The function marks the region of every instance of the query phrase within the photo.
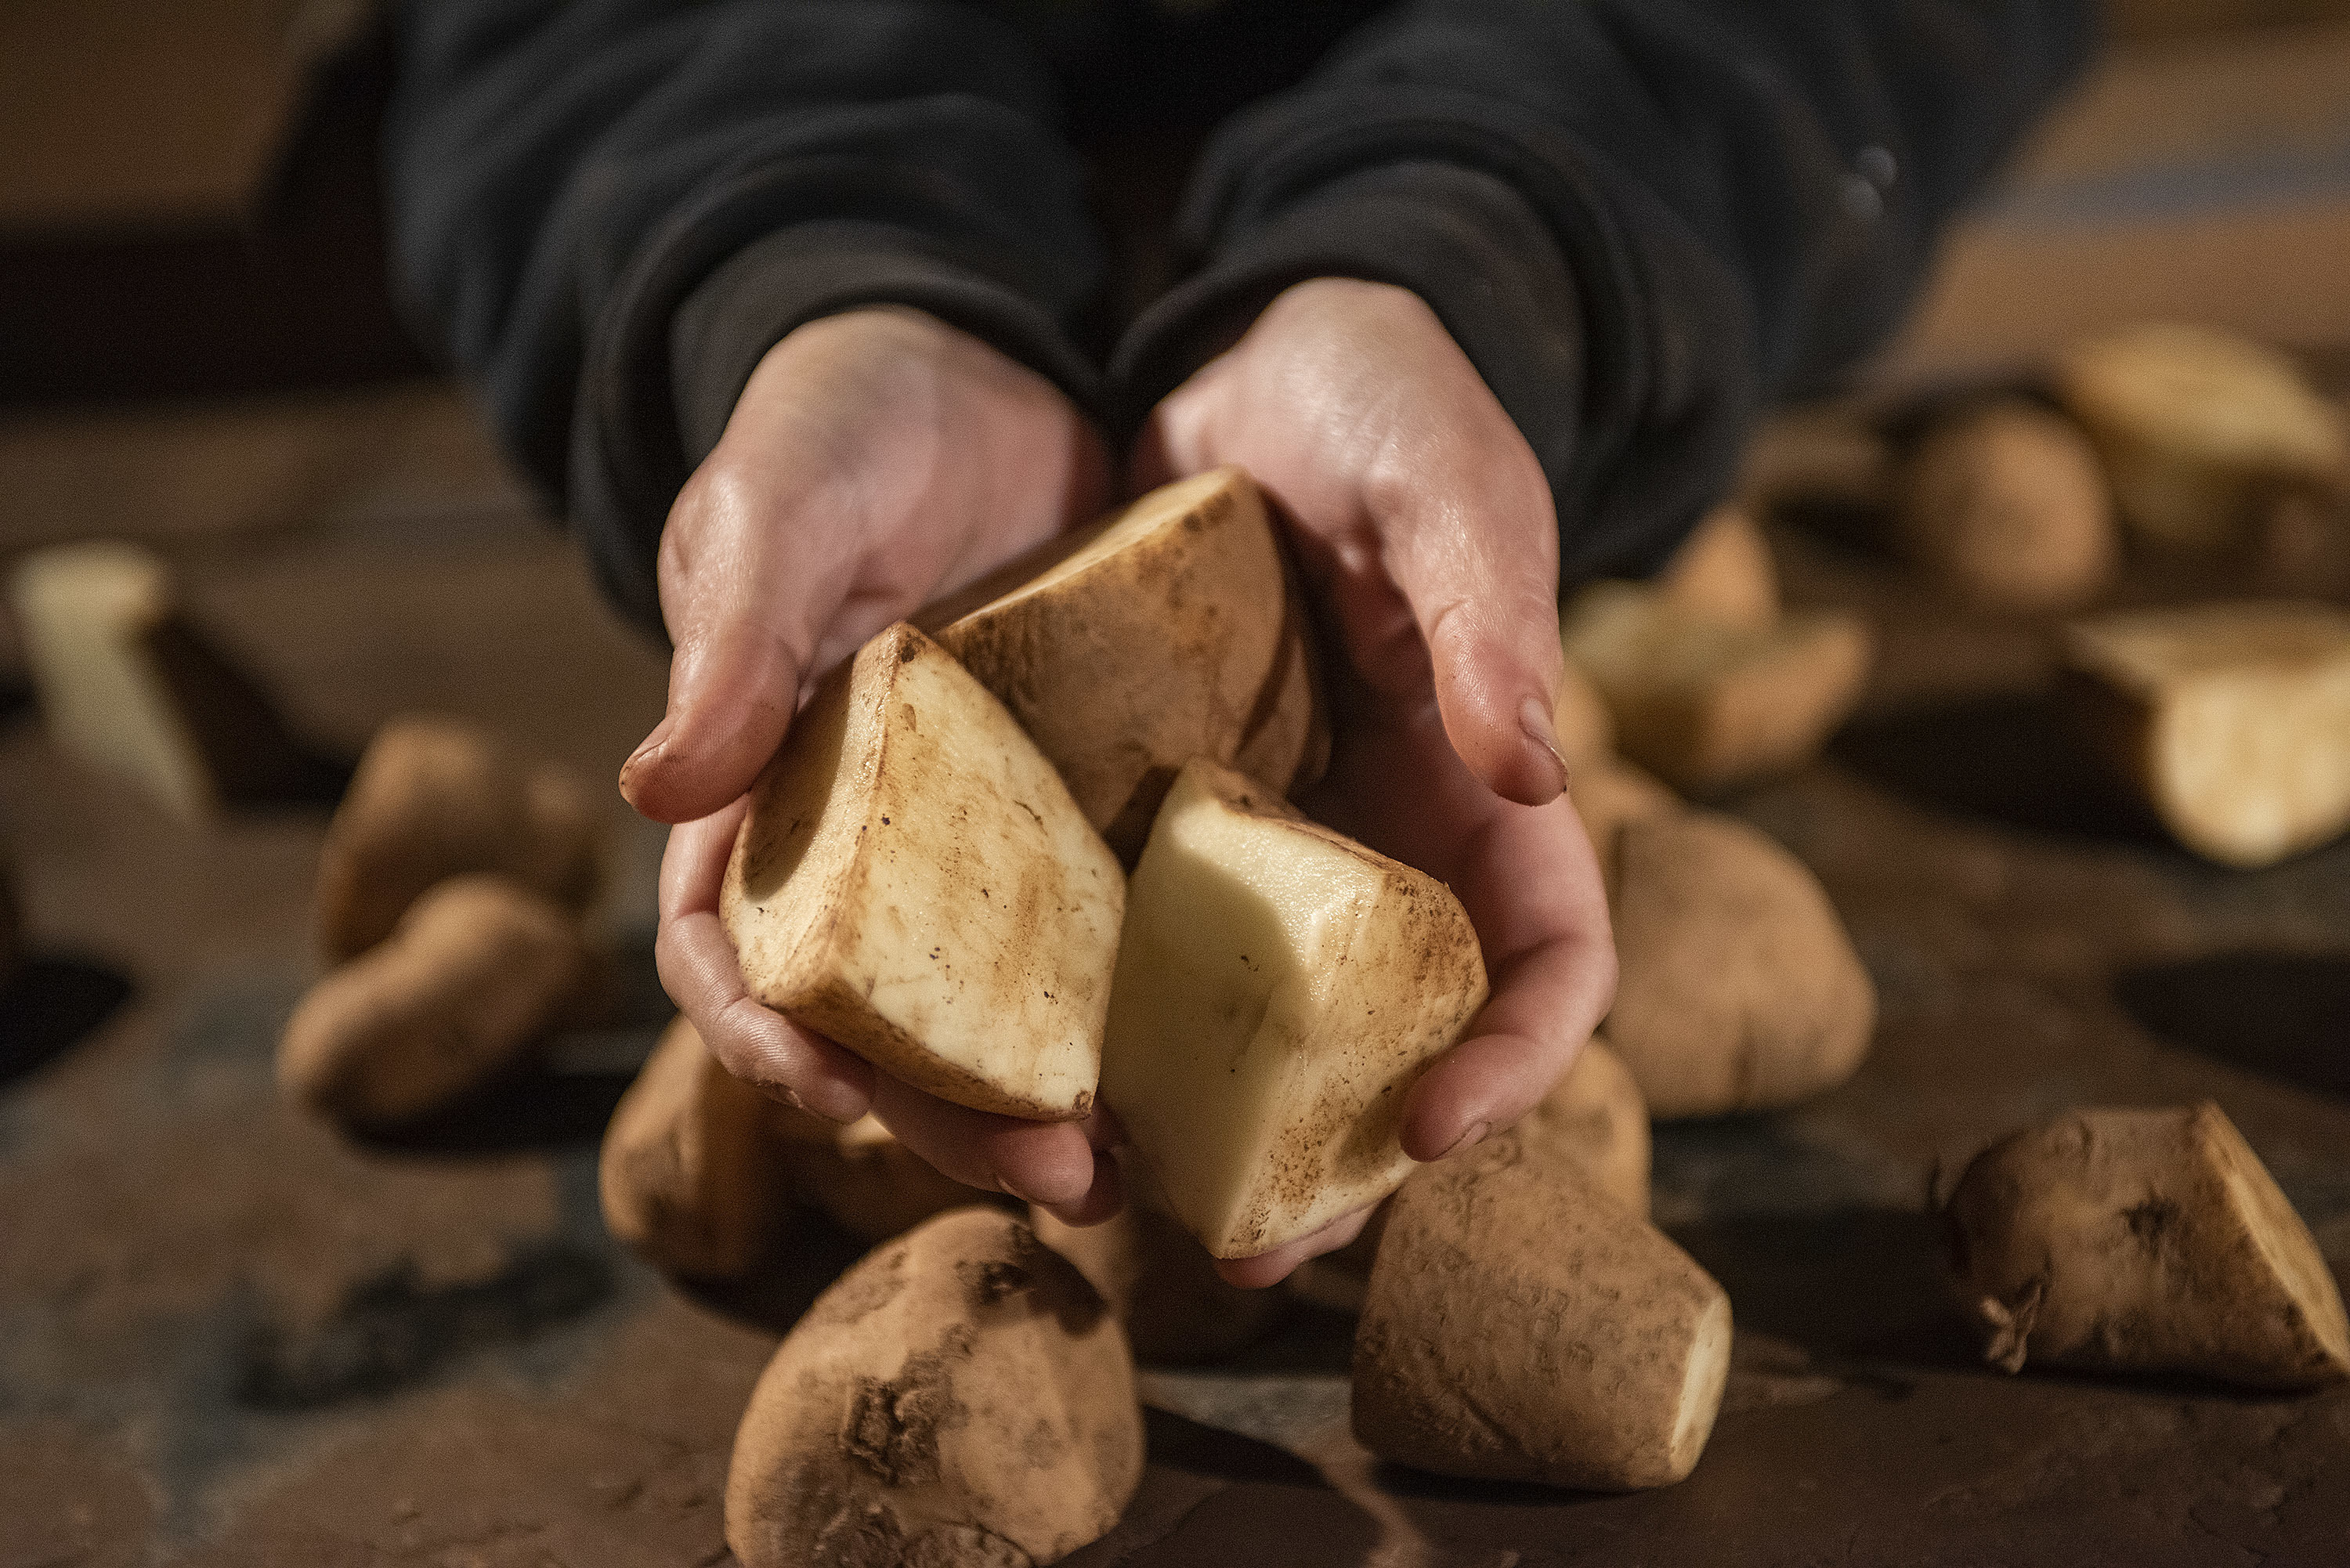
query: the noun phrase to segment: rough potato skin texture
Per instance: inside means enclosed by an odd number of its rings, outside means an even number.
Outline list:
[[[1288,1304],[1284,1288],[1244,1289],[1228,1284],[1215,1271],[1212,1260],[1178,1220],[1133,1189],[1149,1183],[1139,1161],[1128,1161],[1128,1200],[1119,1214],[1108,1221],[1087,1227],[1069,1226],[1041,1207],[1031,1207],[1030,1220],[1039,1238],[1083,1272],[1123,1322],[1135,1356],[1144,1364],[1185,1365],[1216,1361],[1235,1353],[1263,1334]]]
[[[2223,1112],[2210,1103],[2178,1109],[2083,1109],[2012,1136],[1976,1158],[1943,1208],[1948,1262],[1960,1297],[1986,1335],[1986,1360],[2013,1373],[2030,1361],[2098,1370],[2186,1372],[2262,1388],[2303,1389],[2350,1378],[2350,1331],[2338,1291],[2308,1231]]]
[[[1139,857],[1160,804],[1183,763],[1208,755],[1287,795],[1315,781],[1326,762],[1328,740],[1315,653],[1302,596],[1255,484],[1242,469],[1229,467],[1160,488],[1100,525],[1051,545],[985,580],[986,603],[967,593],[923,616],[920,622],[1005,704],[1059,771],[1080,807],[1128,867]],[[1108,533],[1117,533],[1118,545],[1031,592],[1015,591]]]
[[[1677,815],[1686,809],[1684,803],[1667,787],[1634,765],[1603,757],[1577,769],[1569,781],[1569,796],[1594,849],[1613,902],[1617,842],[1623,829],[1632,822]]]
[[[2036,610],[2073,606],[2095,595],[2110,579],[2117,560],[2118,535],[2104,472],[2089,440],[2070,421],[2025,400],[2002,398],[1963,410],[1930,428],[1905,464],[1896,517],[1898,540],[1906,555],[1961,597],[1990,607]]]
[[[1671,1484],[1690,1473],[1710,1431],[1727,1373],[1730,1306],[1719,1285],[1669,1240],[1591,1185],[1573,1160],[1512,1135],[1422,1169],[1396,1194],[1379,1244],[1354,1345],[1353,1422],[1356,1437],[1381,1458],[1440,1473],[1615,1491]]]
[[[549,1030],[578,992],[588,970],[588,957],[571,915],[532,891],[494,876],[466,876],[442,882],[413,904],[389,940],[321,980],[296,1009],[282,1037],[276,1066],[282,1092],[329,1118],[358,1127],[392,1127],[444,1108],[515,1063]]]
[[[687,1278],[736,1279],[755,1270],[776,1244],[789,1199],[783,1143],[775,1125],[776,1111],[786,1109],[725,1071],[688,1021],[674,1020],[614,1112],[601,1145],[598,1188],[608,1231],[666,1273]]]
[[[408,716],[386,723],[370,742],[329,826],[320,854],[317,897],[321,946],[335,962],[354,957],[383,940],[421,894],[449,877],[475,872],[497,873],[574,911],[585,909],[598,890],[600,840],[596,815],[584,791],[559,769],[527,766],[486,733],[460,721]]]
[[[1748,825],[1711,812],[1692,812],[1630,823],[1617,838],[1611,909],[1619,962],[1618,987],[1606,1036],[1637,1079],[1653,1117],[1666,1119],[1783,1107],[1833,1088],[1855,1072],[1871,1043],[1876,1010],[1874,986],[1816,877],[1783,848]]]
[[[1077,1270],[1038,1241],[1024,1222],[993,1209],[964,1209],[941,1215],[868,1255],[828,1290],[785,1338],[757,1384],[737,1434],[726,1488],[726,1540],[744,1568],[897,1568],[899,1563],[1017,1567],[1052,1563],[1108,1532],[1140,1480],[1144,1439],[1129,1353],[1115,1315]]]
[[[1642,1220],[1648,1217],[1650,1203],[1651,1140],[1648,1109],[1638,1085],[1618,1054],[1596,1036],[1586,1044],[1551,1091],[1507,1135],[1575,1163],[1598,1189]]]

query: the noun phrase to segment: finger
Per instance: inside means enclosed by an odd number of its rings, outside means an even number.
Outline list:
[[[727,1071],[804,1108],[842,1123],[857,1120],[869,1106],[874,1072],[862,1059],[761,1005],[747,993],[733,948],[716,913],[718,887],[743,810],[740,805],[712,817],[673,830],[663,861],[656,961],[662,985]]]
[[[1535,809],[1496,804],[1494,817],[1476,836],[1454,869],[1453,884],[1484,945],[1492,992],[1467,1038],[1422,1073],[1406,1099],[1402,1137],[1405,1152],[1422,1161],[1438,1158],[1513,1125],[1551,1090],[1602,1019],[1614,996],[1615,956],[1598,868],[1569,803],[1563,799]]]
[[[1124,1207],[1124,1188],[1121,1166],[1117,1157],[1097,1150],[1093,1184],[1083,1199],[1074,1205],[1053,1206],[1048,1210],[1060,1220],[1074,1227],[1086,1227],[1102,1223],[1115,1217]]]
[[[1098,1181],[1097,1158],[1080,1124],[1036,1122],[977,1111],[939,1099],[883,1073],[875,1075],[872,1110],[900,1141],[947,1176],[983,1190],[998,1190],[1051,1209],[1079,1208]]]
[[[1241,1288],[1254,1289],[1276,1284],[1309,1259],[1336,1251],[1353,1241],[1367,1223],[1376,1204],[1353,1210],[1314,1232],[1263,1253],[1244,1258],[1215,1260],[1216,1272],[1226,1282]]]

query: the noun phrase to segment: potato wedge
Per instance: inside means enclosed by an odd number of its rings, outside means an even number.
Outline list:
[[[1165,1193],[1170,1209],[1216,1257],[1258,1254],[1386,1196],[1412,1168],[1399,1143],[1401,1101],[1421,1067],[1460,1039],[1488,994],[1482,957],[1464,910],[1441,883],[1298,816],[1258,783],[1202,759],[1187,765],[1170,792],[1131,884],[1103,1059],[1102,1092]]]
[[[1248,774],[1285,796],[1316,779],[1326,763],[1328,741],[1306,615],[1258,489],[1243,470],[1227,466],[1159,488],[1088,529],[1063,537],[921,615],[917,621],[1003,701],[1060,773],[1079,807],[1127,866],[1134,864],[1175,773],[1193,756],[1207,756]]]
[[[757,782],[722,886],[721,912],[753,997],[921,1089],[972,1108],[1037,1119],[1076,1119],[1090,1110],[1097,1084],[1125,888],[1119,867],[1052,769],[1003,705],[931,639],[902,622],[876,637],[820,687]]]
[[[2079,711],[2095,745],[2183,845],[2211,860],[2245,868],[2266,866],[2329,841],[2350,826],[2350,613],[2310,602],[2215,603],[2184,608],[2121,612],[2074,624],[2064,631],[2064,650]]]

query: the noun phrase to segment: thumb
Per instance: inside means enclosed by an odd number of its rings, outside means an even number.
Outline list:
[[[1568,780],[1552,715],[1564,672],[1556,608],[1557,535],[1554,503],[1539,463],[1498,403],[1491,403],[1491,427],[1433,442],[1406,484],[1389,488],[1379,525],[1390,575],[1410,608],[1429,653],[1438,709],[1447,738],[1469,771],[1497,794],[1521,804],[1539,806],[1558,796]]]
[[[660,570],[665,613],[675,645],[665,714],[620,770],[619,791],[641,815],[671,825],[700,819],[723,808],[745,793],[782,742],[816,654],[816,601],[827,598],[827,571],[806,559],[793,572],[763,545],[785,533],[763,524],[765,511],[722,469],[704,468],[680,495],[663,535]]]

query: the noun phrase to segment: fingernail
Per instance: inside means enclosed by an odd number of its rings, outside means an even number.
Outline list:
[[[666,713],[626,761],[620,774],[624,789],[630,774],[650,756],[660,749],[670,737],[673,728],[673,719]]]
[[[1557,744],[1554,716],[1537,697],[1528,696],[1521,707],[1521,728],[1527,737],[1549,756],[1556,770],[1556,788],[1563,793],[1568,785],[1569,770]]]
[[[1442,1158],[1450,1158],[1482,1142],[1491,1131],[1491,1121],[1481,1121],[1474,1124],[1447,1150]]]

